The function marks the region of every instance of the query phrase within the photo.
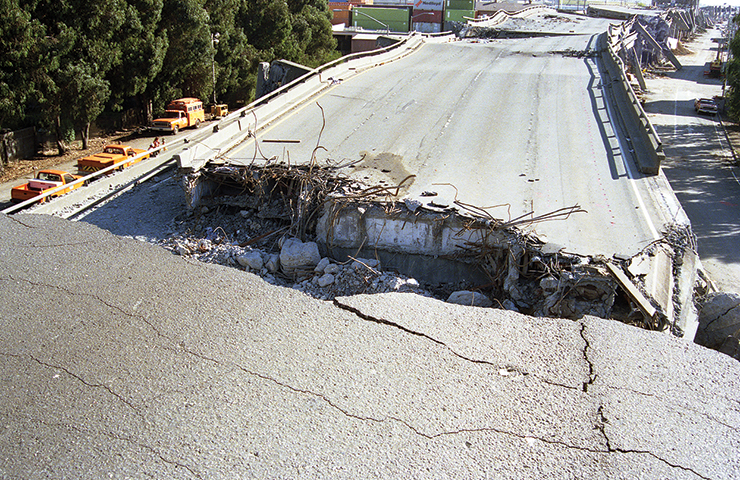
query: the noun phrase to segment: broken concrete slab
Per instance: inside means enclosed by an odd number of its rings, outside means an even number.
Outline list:
[[[657,313],[656,309],[645,296],[627,276],[620,268],[613,264],[607,262],[607,267],[611,273],[625,291],[648,319],[654,319]]]
[[[726,338],[733,335],[740,327],[740,295],[735,293],[719,292],[709,294],[704,301],[699,313],[699,324],[696,336],[696,342],[709,348],[718,349],[724,342]]]
[[[447,302],[462,305],[481,307],[490,307],[494,304],[488,297],[478,292],[464,291],[455,291],[448,297]]]
[[[678,338],[644,330],[640,331],[630,338],[624,336],[616,323],[605,324],[600,319],[584,319],[584,337],[589,346],[587,353],[595,375],[587,390],[602,403],[603,431],[612,450],[638,452],[660,459],[668,464],[681,465],[675,472],[691,473],[696,478],[729,478],[740,473],[740,460],[736,453],[740,445],[737,433],[740,416],[736,400],[726,397],[727,388],[740,390],[740,363],[730,358],[718,359],[712,351]],[[639,420],[634,414],[645,409],[656,412]],[[633,360],[622,363],[614,363],[613,355],[622,355]],[[647,358],[641,358],[641,350],[652,351],[658,345],[662,346]],[[692,452],[691,462],[677,461],[685,452]],[[721,471],[728,466],[733,474]],[[687,358],[681,354],[689,351],[691,355]]]
[[[116,237],[89,225],[40,216],[0,217],[0,313],[4,334],[0,342],[0,397],[2,476],[24,479],[30,471],[68,478],[115,476],[173,478],[306,477],[339,478],[476,478],[496,476],[506,478],[734,478],[740,471],[735,454],[740,437],[735,427],[739,395],[737,362],[726,356],[680,340],[607,321],[534,318],[511,312],[458,306],[416,296],[351,297],[335,304],[313,299],[293,290],[271,286],[248,272],[187,260],[152,245]],[[70,265],[69,257],[88,261]]]
[[[304,242],[295,238],[287,238],[284,242],[281,248],[280,257],[280,264],[283,270],[288,273],[307,268],[314,269],[321,260],[317,244],[314,242]]]

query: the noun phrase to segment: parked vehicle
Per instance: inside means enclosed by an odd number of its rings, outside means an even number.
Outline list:
[[[102,152],[78,160],[77,166],[79,174],[88,174],[108,167],[114,165],[119,165],[121,169],[127,167],[144,159],[149,158],[149,154],[133,159],[138,155],[146,152],[146,150],[138,149],[129,146],[118,144],[112,144],[106,146]]]
[[[705,113],[714,115],[718,113],[718,106],[716,102],[712,99],[706,98],[697,98],[694,103],[695,111],[698,113]]]
[[[76,180],[82,178],[81,176],[73,175],[67,172],[48,169],[39,171],[35,178],[31,180],[27,183],[19,186],[13,187],[11,191],[11,200],[16,204],[43,194],[47,191],[62,185],[70,184]],[[63,189],[53,194],[51,197],[56,197],[69,192],[81,186],[82,182]],[[46,200],[41,198],[40,203]]]
[[[166,106],[165,116],[154,120],[150,128],[155,131],[166,132],[177,134],[180,129],[193,126],[197,128],[205,119],[205,115],[202,102],[196,98],[182,98],[173,101]]]

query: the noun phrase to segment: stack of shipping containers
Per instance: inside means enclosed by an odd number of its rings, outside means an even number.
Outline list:
[[[445,0],[415,0],[412,15],[412,30],[425,33],[440,33],[443,20],[443,12]]]
[[[445,22],[466,22],[466,17],[473,18],[475,14],[475,0],[331,0],[328,5],[333,17],[332,24],[336,25],[342,24],[348,27],[358,27],[366,30],[400,32],[416,31],[426,33],[437,33],[441,31]]]
[[[468,20],[464,17],[470,18],[474,18],[475,14],[475,0],[444,0],[445,4],[445,16],[444,20],[447,22],[465,22]]]
[[[340,1],[334,0],[329,2],[329,8],[332,13],[332,25],[344,24],[347,28],[351,23],[351,10],[354,5],[372,4],[372,0],[350,0]]]
[[[411,13],[411,7],[403,7],[353,6],[351,17],[351,26],[362,28],[367,30],[397,32],[408,32],[410,27]]]

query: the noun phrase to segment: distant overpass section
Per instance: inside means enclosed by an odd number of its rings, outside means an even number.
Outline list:
[[[639,175],[622,136],[623,120],[605,101],[611,86],[603,84],[597,49],[596,36],[608,30],[609,20],[544,12],[513,20],[522,31],[539,30],[545,37],[455,41],[426,39],[408,53],[365,69],[348,65],[342,74],[329,77],[324,72],[320,88],[307,89],[303,101],[291,100],[279,114],[273,113],[267,118],[257,110],[243,118],[249,136],[234,148],[219,152],[218,162],[233,165],[247,165],[268,160],[296,163],[357,162],[350,174],[370,184],[396,185],[409,175],[416,175],[401,191],[401,197],[439,206],[452,205],[456,199],[484,209],[496,218],[508,219],[538,215],[576,204],[587,211],[559,221],[537,224],[537,233],[570,251],[587,254],[634,254],[659,237],[662,226],[671,222],[679,210],[667,196],[656,195],[662,186],[659,179]],[[190,160],[184,155],[182,165],[201,164],[194,152]]]

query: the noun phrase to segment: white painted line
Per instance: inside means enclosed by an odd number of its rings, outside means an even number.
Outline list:
[[[617,135],[621,153],[622,160],[626,170],[630,185],[637,200],[641,215],[642,215],[654,240],[656,240],[662,237],[658,232],[649,216],[643,200],[637,188],[634,173],[630,166],[630,161],[627,157],[626,153],[629,150],[623,145],[623,141],[622,135]],[[604,98],[607,112],[610,121],[615,128],[617,124],[614,120],[607,94],[604,89],[604,85],[602,83],[602,95]]]

